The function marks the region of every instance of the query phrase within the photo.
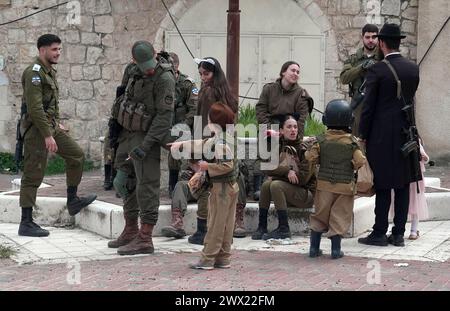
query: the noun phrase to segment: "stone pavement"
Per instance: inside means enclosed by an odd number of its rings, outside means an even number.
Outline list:
[[[186,266],[199,258],[201,247],[187,243],[186,239],[175,240],[159,237],[154,239],[156,251],[154,255],[118,256],[115,250],[106,248],[107,239],[92,233],[75,228],[46,228],[52,232],[48,238],[30,238],[17,236],[18,224],[0,224],[0,245],[11,246],[19,251],[11,260],[0,260],[0,291],[21,290],[67,290],[71,291],[100,290],[168,290],[172,291],[205,290],[243,291],[254,290],[272,291],[287,290],[367,290],[371,291],[390,290],[450,290],[450,221],[420,222],[421,237],[415,241],[406,241],[406,247],[400,248],[392,246],[384,247],[366,246],[357,243],[357,238],[343,239],[344,259],[330,260],[330,241],[322,238],[322,245],[325,255],[314,260],[307,256],[309,241],[307,237],[295,236],[284,246],[277,242],[253,241],[249,238],[234,239],[232,268],[227,270],[201,271],[191,270]],[[79,193],[97,192],[100,199],[111,203],[120,204],[121,200],[116,198],[113,191],[101,190],[102,178],[99,171],[85,173]],[[45,182],[55,186],[38,190],[40,195],[65,196],[65,177],[61,176],[46,177]],[[430,168],[425,176],[441,178],[442,187],[450,188],[450,168]],[[0,175],[0,191],[10,190],[10,180],[18,176]]]
[[[346,257],[338,260],[330,260],[330,243],[328,239],[321,240],[325,256],[314,260],[307,256],[309,241],[306,237],[293,237],[286,246],[277,242],[253,241],[249,238],[234,239],[233,266],[230,270],[196,271],[187,268],[188,264],[197,260],[202,247],[187,243],[186,239],[176,240],[159,237],[154,239],[156,250],[154,255],[118,256],[116,250],[105,247],[108,240],[97,235],[78,229],[48,228],[52,232],[48,238],[30,238],[17,236],[17,224],[0,224],[0,244],[16,247],[19,253],[12,258],[21,265],[6,262],[0,269],[0,290],[240,290],[427,290],[450,290],[450,221],[421,222],[421,237],[415,241],[406,241],[406,247],[400,248],[392,246],[380,247],[359,245],[356,238],[343,240],[343,247]],[[76,269],[80,272],[78,280],[73,274]]]

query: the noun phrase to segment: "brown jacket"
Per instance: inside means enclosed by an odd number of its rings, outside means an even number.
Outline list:
[[[356,188],[354,180],[350,183],[332,183],[328,181],[317,179],[317,189],[334,193],[350,195],[356,194],[355,193]],[[347,144],[351,144],[352,142],[351,134],[345,132],[340,130],[327,130],[325,136],[327,140],[332,140],[337,141],[341,143]],[[320,163],[320,148],[319,143],[315,143],[311,149],[305,153],[306,159],[310,161],[315,165]],[[359,148],[354,151],[352,161],[353,167],[356,171],[366,163],[366,159],[361,150]]]
[[[283,89],[281,83],[281,79],[277,79],[275,82],[266,84],[263,89],[258,102],[256,105],[256,115],[259,124],[267,124],[267,125],[280,123],[272,117],[278,115],[282,115],[295,113],[299,113],[298,128],[299,131],[298,136],[302,140],[304,133],[304,125],[309,112],[312,110],[314,102],[306,90],[301,87],[297,84],[295,84],[288,90]]]

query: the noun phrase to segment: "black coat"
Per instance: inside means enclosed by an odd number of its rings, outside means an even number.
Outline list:
[[[404,106],[403,99],[397,100],[397,84],[393,74],[385,63],[379,62],[369,68],[366,78],[366,94],[359,129],[361,138],[366,139],[366,147],[367,157],[374,174],[375,189],[384,189],[401,188],[417,179],[413,169],[412,157],[404,158],[400,150],[401,146],[408,140],[403,128],[407,128],[407,120],[405,112],[401,110]],[[419,84],[419,67],[399,54],[393,54],[386,58],[392,65],[396,71],[402,84],[402,93],[406,101],[413,99]],[[418,179],[421,179],[420,171],[418,171]]]

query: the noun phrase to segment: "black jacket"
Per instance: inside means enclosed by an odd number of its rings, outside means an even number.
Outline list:
[[[366,139],[367,157],[374,174],[374,183],[376,189],[402,188],[407,184],[416,180],[412,164],[412,158],[404,158],[400,150],[401,146],[408,140],[404,130],[408,126],[406,115],[402,110],[404,104],[402,99],[397,100],[397,84],[393,74],[385,63],[379,62],[370,68],[366,77],[366,94],[359,129],[361,138]],[[419,67],[399,54],[393,54],[386,58],[392,65],[396,71],[402,85],[402,93],[406,101],[413,99],[419,84]],[[417,178],[421,179],[420,170]]]

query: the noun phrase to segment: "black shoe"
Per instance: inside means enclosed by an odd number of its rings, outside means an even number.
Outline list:
[[[341,250],[341,236],[337,235],[330,237],[331,241],[331,258],[334,259],[342,258],[344,255],[344,254]]]
[[[267,233],[265,233],[262,237],[263,240],[274,239],[282,239],[291,238],[291,233],[289,229],[290,228],[282,227],[278,227],[278,228],[271,232]]]
[[[397,235],[391,234],[387,239],[388,243],[394,245],[394,246],[403,247],[405,246],[404,239],[403,235]]]
[[[97,196],[95,195],[89,195],[86,197],[80,197],[76,196],[76,197],[70,200],[68,200],[67,206],[69,213],[70,216],[73,216],[77,214],[81,211],[81,209],[87,206],[96,200]]]
[[[386,235],[379,236],[375,236],[372,231],[372,233],[370,235],[364,238],[360,238],[358,239],[358,243],[362,244],[378,246],[388,246],[388,241]]]
[[[262,240],[264,234],[268,234],[266,233],[268,232],[266,228],[265,229],[260,227],[259,228],[258,226],[257,231],[255,231],[252,235],[252,240]]]
[[[197,218],[197,230],[193,235],[188,238],[188,242],[192,244],[203,245],[205,236],[206,236],[207,230],[207,221],[208,220],[204,219]]]
[[[22,221],[19,226],[18,234],[19,236],[40,237],[44,237],[48,236],[50,232],[49,231],[42,228],[38,225],[35,223],[31,221]]]

